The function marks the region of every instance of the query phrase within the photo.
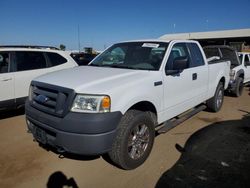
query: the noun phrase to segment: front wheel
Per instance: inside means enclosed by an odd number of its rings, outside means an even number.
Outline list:
[[[123,117],[119,125],[117,135],[115,139],[113,144],[112,149],[109,153],[111,160],[116,164],[122,168],[127,170],[136,168],[142,164],[148,157],[151,151],[154,142],[155,132],[153,121],[148,112],[143,112],[136,110],[128,110]]]
[[[224,83],[220,82],[217,87],[216,90],[216,91],[213,97],[207,101],[207,105],[208,109],[214,112],[218,112],[221,108],[223,103],[224,97],[224,89],[223,84]]]
[[[237,78],[236,82],[236,86],[234,91],[233,92],[233,93],[235,97],[240,97],[242,94],[244,86],[243,82],[243,78],[239,77],[240,78]]]

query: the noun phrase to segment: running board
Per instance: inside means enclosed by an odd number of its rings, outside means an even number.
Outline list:
[[[186,120],[190,118],[201,111],[202,111],[207,108],[206,105],[202,105],[198,106],[189,112],[188,112],[183,115],[177,117],[173,119],[166,121],[161,128],[157,130],[158,135],[159,134],[162,134],[167,132],[178,125],[182,123]]]

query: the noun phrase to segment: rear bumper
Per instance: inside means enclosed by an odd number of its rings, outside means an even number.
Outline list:
[[[121,112],[104,113],[96,114],[88,114],[69,112],[65,117],[61,118],[50,115],[42,112],[34,108],[27,101],[25,107],[28,130],[32,133],[34,138],[40,143],[54,147],[61,151],[78,154],[87,155],[93,155],[105,153],[111,150],[112,144],[116,134],[116,130],[122,116]]]

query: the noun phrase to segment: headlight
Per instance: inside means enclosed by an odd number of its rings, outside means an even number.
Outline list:
[[[77,94],[75,98],[72,106],[71,111],[76,112],[96,113],[99,113],[110,112],[111,101],[109,96],[99,96],[89,95]]]
[[[33,89],[34,89],[32,85],[30,85],[29,90],[29,96],[28,97],[29,101],[32,101],[33,97]]]
[[[231,70],[230,73],[230,79],[234,79],[235,74],[235,70]]]

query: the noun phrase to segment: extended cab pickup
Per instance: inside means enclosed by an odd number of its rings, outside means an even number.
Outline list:
[[[225,61],[220,63],[208,64],[204,52],[197,41],[173,41],[151,40],[149,41],[134,41],[115,44],[94,59],[88,66],[80,67],[59,71],[36,78],[31,82],[29,99],[26,103],[26,115],[28,129],[36,140],[43,145],[49,145],[57,148],[58,152],[67,152],[86,155],[91,155],[108,153],[113,162],[125,169],[133,169],[142,164],[150,154],[154,141],[156,131],[163,132],[167,130],[169,125],[173,127],[174,118],[187,111],[199,105],[204,106],[215,112],[219,111],[223,103],[224,91],[228,86],[229,80],[230,62]]]
[[[217,45],[213,46],[208,46],[204,47],[204,51],[207,57],[209,58],[213,56],[215,56],[219,58],[217,59],[224,60],[229,60],[231,63],[230,80],[228,90],[232,94],[237,97],[241,96],[242,92],[243,92],[244,84],[250,81],[250,64],[249,57],[250,59],[249,53],[242,53],[244,52],[239,53],[234,49],[231,47],[223,45]]]

